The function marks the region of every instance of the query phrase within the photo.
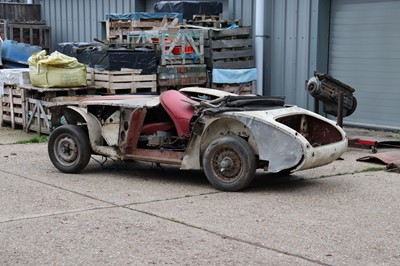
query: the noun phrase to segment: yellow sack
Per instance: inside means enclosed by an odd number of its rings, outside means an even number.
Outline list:
[[[39,87],[70,87],[87,86],[86,75],[86,65],[78,62],[76,58],[70,57],[58,52],[54,52],[47,56],[45,49],[40,52],[33,54],[28,60],[30,77],[32,85]]]

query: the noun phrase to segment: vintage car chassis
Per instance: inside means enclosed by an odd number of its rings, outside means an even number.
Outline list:
[[[75,104],[58,104],[51,107],[53,131],[49,138],[48,150],[51,161],[61,172],[74,173],[82,171],[88,163],[92,154],[100,155],[118,160],[135,160],[177,165],[182,169],[203,169],[208,180],[218,189],[228,191],[237,191],[245,188],[251,183],[258,168],[270,173],[290,173],[296,171],[325,165],[337,159],[347,148],[347,139],[344,131],[332,121],[310,111],[294,106],[285,105],[282,97],[240,96],[220,91],[195,87],[165,92],[159,96],[153,95],[121,95],[92,97]]]

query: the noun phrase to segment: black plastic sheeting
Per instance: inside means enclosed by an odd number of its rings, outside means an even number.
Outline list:
[[[157,55],[155,51],[147,49],[139,50],[133,50],[120,48],[118,49],[103,49],[102,45],[98,43],[58,43],[56,49],[56,50],[68,56],[77,58],[79,62],[87,65],[91,67],[104,70],[117,71],[121,70],[121,68],[142,69],[142,74],[155,74],[157,71]]]
[[[162,1],[154,4],[154,12],[175,12],[183,14],[183,19],[189,20],[193,20],[193,15],[218,15],[223,12],[223,7],[222,2],[203,2],[193,1],[189,2],[181,1]]]
[[[151,19],[163,19],[164,17],[171,18],[178,18],[179,22],[182,22],[182,14],[180,13],[176,13],[170,12],[166,13],[162,13],[156,12],[158,13],[144,12],[136,12],[132,13],[110,13],[106,14],[106,19],[119,20],[130,20]]]

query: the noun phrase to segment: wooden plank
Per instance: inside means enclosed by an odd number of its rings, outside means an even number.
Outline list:
[[[30,127],[30,131],[38,132],[40,134],[45,134],[49,135],[51,133],[49,128],[42,126],[40,126],[33,124]]]
[[[9,95],[5,96],[3,96],[3,102],[6,103],[10,104],[11,103],[19,105],[23,104],[22,103],[22,99],[17,96],[13,95],[12,97]]]
[[[22,105],[21,103],[22,112],[23,128],[24,130],[26,126],[26,108],[25,110],[26,104],[25,105],[26,99],[26,91],[22,89],[19,90],[23,93],[21,93]]]
[[[4,126],[3,125],[3,98],[4,97],[0,96],[0,127]]]
[[[15,119],[13,97],[13,90],[10,90],[10,96],[9,94],[10,100],[10,105],[11,111],[10,109],[11,117],[11,125],[12,129],[15,129]]]
[[[208,61],[208,64],[206,64],[213,67],[211,68],[222,69],[235,69],[254,68],[255,66],[255,61],[253,60],[246,60],[244,61],[227,61],[229,62],[221,61]]]
[[[129,89],[131,88],[131,84],[130,82],[128,83],[108,83],[108,85],[106,86],[102,86],[108,89],[114,89],[112,90],[121,89]],[[104,85],[106,85],[106,82],[104,82]]]
[[[242,36],[247,36],[252,34],[252,27],[238,27],[240,28],[230,29],[225,29],[220,31],[216,31],[210,30],[207,32],[205,37],[207,38],[216,39],[221,38],[225,38],[227,37],[232,38],[233,36],[237,37]]]
[[[142,82],[132,83],[132,88],[136,89],[139,88],[156,88],[157,85],[156,81],[150,81],[148,82]]]
[[[21,107],[16,107],[14,106],[12,111],[12,108],[9,106],[3,106],[3,111],[9,113],[14,112],[14,114],[20,115],[22,116],[24,108],[23,109],[21,105]]]
[[[12,119],[11,115],[3,114],[3,126],[5,121],[6,122],[12,123],[13,120],[14,122],[14,126],[17,125],[23,125],[24,123],[23,119],[21,118],[23,117],[14,117],[14,119]]]
[[[250,50],[242,50],[234,51],[230,50],[226,51],[218,51],[220,52],[213,51],[211,52],[212,56],[211,55],[212,60],[225,59],[233,59],[245,57],[254,57],[254,50],[252,49]]]
[[[137,75],[132,77],[132,81],[155,81],[157,79],[157,75],[155,74],[152,74],[148,75]]]
[[[3,94],[6,95],[7,95],[11,94],[11,90],[14,96],[21,96],[22,94],[21,90],[17,89],[16,90],[16,86],[12,85],[13,86],[7,85],[6,84],[3,90]]]
[[[251,48],[253,44],[253,40],[251,39],[235,39],[233,40],[206,40],[205,42],[205,46],[210,48],[213,49],[219,49],[236,48],[247,47]]]

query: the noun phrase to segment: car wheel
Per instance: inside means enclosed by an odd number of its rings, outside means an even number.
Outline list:
[[[57,128],[51,133],[48,144],[48,151],[50,159],[54,166],[62,172],[69,173],[76,173],[82,171],[87,165],[90,159],[91,153],[91,149],[88,136],[81,128],[75,125],[64,125]]]
[[[206,176],[210,183],[219,190],[228,191],[238,191],[245,188],[250,184],[254,177],[256,169],[255,156],[253,151],[247,142],[243,139],[234,135],[225,135],[227,136],[222,136],[215,139],[209,144],[205,151],[203,158],[203,168]]]

